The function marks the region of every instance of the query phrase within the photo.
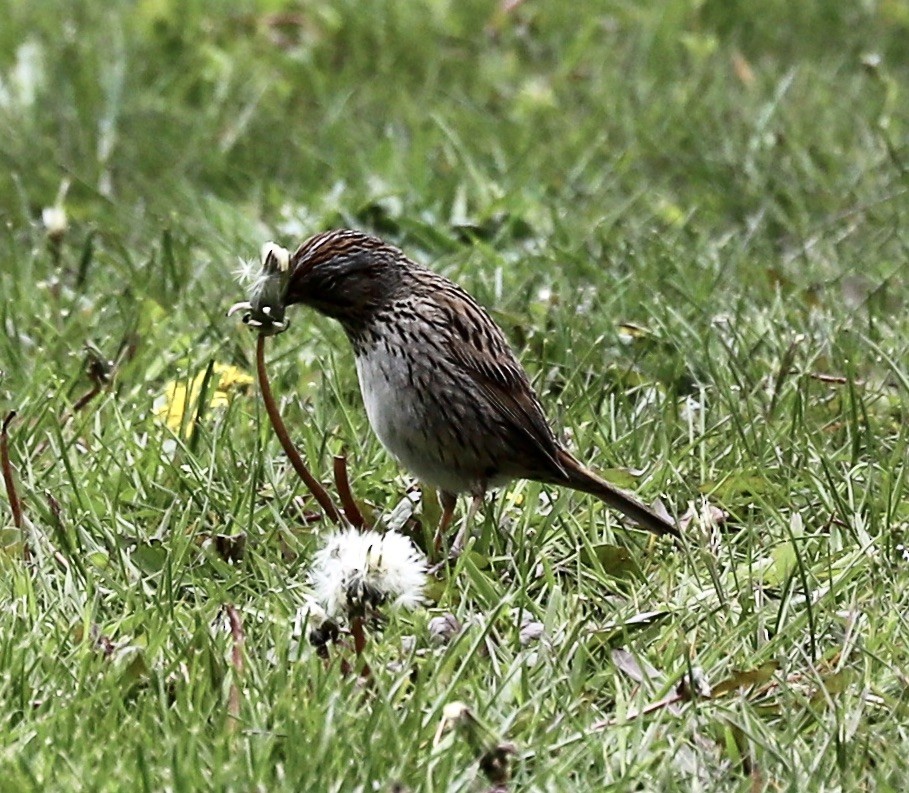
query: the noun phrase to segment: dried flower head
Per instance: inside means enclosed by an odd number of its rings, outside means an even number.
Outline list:
[[[463,701],[453,701],[446,704],[443,708],[443,713],[442,717],[444,722],[451,724],[458,722],[465,718],[472,718],[472,714],[469,707]]]
[[[316,599],[323,605],[329,617],[359,617],[386,604],[411,609],[420,604],[426,579],[426,560],[409,539],[396,532],[379,533],[374,531],[361,532],[353,529],[345,529],[330,535],[324,547],[316,553],[310,577]]]
[[[68,221],[66,213],[62,205],[54,205],[56,206],[47,207],[42,210],[42,221],[48,238],[53,241],[60,241],[64,236],[68,229]]]
[[[273,242],[266,242],[261,248],[261,267],[257,273],[249,262],[241,261],[241,266],[237,274],[239,280],[248,286],[249,300],[235,303],[228,311],[228,317],[238,311],[246,311],[243,317],[244,323],[270,335],[280,333],[287,329],[288,324],[284,319],[284,297],[290,272],[290,251]]]
[[[68,179],[64,179],[60,185],[53,205],[46,207],[42,210],[42,222],[45,228],[47,237],[53,247],[58,248],[68,230],[68,219],[64,207],[66,197],[70,183]]]
[[[441,645],[446,644],[452,640],[462,628],[461,623],[454,614],[447,613],[431,618],[428,625],[428,632],[430,640],[435,644]]]

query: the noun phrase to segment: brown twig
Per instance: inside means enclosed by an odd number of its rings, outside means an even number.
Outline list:
[[[294,469],[327,516],[337,524],[343,523],[343,517],[323,486],[312,476],[290,438],[273,396],[265,365],[264,350],[266,335],[259,335],[257,342],[256,357],[257,373],[265,408],[277,436]]]
[[[107,361],[95,346],[89,342],[85,344],[87,355],[86,373],[93,386],[75,400],[70,409],[65,410],[61,415],[59,421],[61,427],[67,427],[77,414],[81,411],[100,394],[106,390],[122,364],[132,358],[135,353],[135,344],[124,338],[115,361]],[[41,456],[49,444],[49,440],[44,440],[36,448],[33,456]]]
[[[231,604],[227,604],[224,608],[228,618],[232,640],[231,659],[231,664],[233,668],[233,678],[229,689],[228,712],[231,722],[231,729],[235,729],[239,721],[241,699],[240,694],[240,682],[242,678],[244,669],[243,652],[245,636],[241,619],[235,607]]]
[[[361,531],[370,528],[355,500],[351,490],[348,476],[346,456],[342,455],[335,455],[333,462],[333,470],[335,482],[343,511],[346,518],[351,525]]]
[[[837,385],[847,385],[850,381],[849,377],[818,372],[809,372],[808,376],[817,381],[828,384]],[[854,385],[861,388],[865,384],[863,380],[858,379],[853,381]]]
[[[110,383],[125,356],[126,347],[122,345],[116,361],[108,361],[102,354],[100,350],[88,341],[85,345],[87,353],[87,374],[92,383],[92,387],[84,394],[75,401],[72,407],[72,414],[79,412],[96,396],[102,392]]]
[[[0,464],[8,498],[12,512],[14,526],[21,531],[23,527],[23,516],[21,503],[17,493],[13,471],[9,456],[8,435],[8,428],[16,415],[16,411],[10,411],[3,420],[0,430]]]
[[[72,408],[72,413],[75,414],[81,410],[102,391],[102,387],[98,385],[94,385],[85,393],[74,402]],[[64,416],[64,421],[68,421],[71,416]]]

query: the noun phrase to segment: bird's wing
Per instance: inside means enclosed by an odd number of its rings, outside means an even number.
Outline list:
[[[516,358],[502,332],[485,310],[459,287],[445,289],[438,302],[444,309],[448,326],[454,331],[454,340],[448,352],[453,363],[472,378],[488,401],[515,434],[529,442],[531,449],[545,458],[550,474],[564,471],[558,457],[560,446],[547,420],[537,397],[523,368]]]

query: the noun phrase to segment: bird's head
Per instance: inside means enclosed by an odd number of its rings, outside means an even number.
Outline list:
[[[339,321],[350,331],[369,321],[370,316],[388,300],[400,286],[409,264],[401,251],[373,236],[352,230],[340,229],[320,233],[303,242],[293,254],[272,243],[267,243],[262,250],[262,269],[252,280],[249,300],[234,305],[229,313],[245,310],[244,322],[269,335],[282,332],[288,325],[284,318],[286,306],[303,304]]]
[[[370,314],[382,306],[400,285],[402,272],[406,270],[404,254],[398,249],[373,236],[352,230],[340,229],[320,233],[305,241],[291,257],[289,279],[284,301],[288,305],[299,303],[309,306],[349,327],[368,319]]]

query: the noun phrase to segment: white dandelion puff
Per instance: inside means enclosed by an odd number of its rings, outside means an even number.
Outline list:
[[[457,701],[447,703],[443,708],[443,720],[450,722],[456,722],[466,715],[470,713],[470,708],[463,702]]]
[[[261,266],[259,262],[252,258],[238,258],[238,265],[233,274],[236,281],[242,286],[247,287],[253,285],[257,280],[262,278],[263,274]]]
[[[58,239],[62,238],[68,229],[68,221],[66,213],[64,209],[60,204],[55,206],[47,207],[42,210],[42,222],[49,238],[54,239]]]
[[[243,302],[242,307],[248,307],[257,304],[261,299],[262,295],[272,276],[271,272],[253,259],[239,259],[239,265],[234,274],[236,281],[247,289],[249,300]]]
[[[316,600],[323,606],[328,616],[333,618],[361,616],[368,609],[375,609],[383,605],[411,609],[423,602],[423,591],[426,581],[426,559],[407,537],[394,531],[383,534],[373,531],[362,532],[350,528],[330,534],[323,548],[316,553],[310,575],[310,579]]]
[[[285,248],[273,242],[269,241],[262,245],[259,262],[252,258],[238,258],[238,266],[234,272],[235,279],[240,285],[248,288],[252,294],[258,293],[269,278],[276,270],[283,273],[289,269],[290,259],[290,252]]]

